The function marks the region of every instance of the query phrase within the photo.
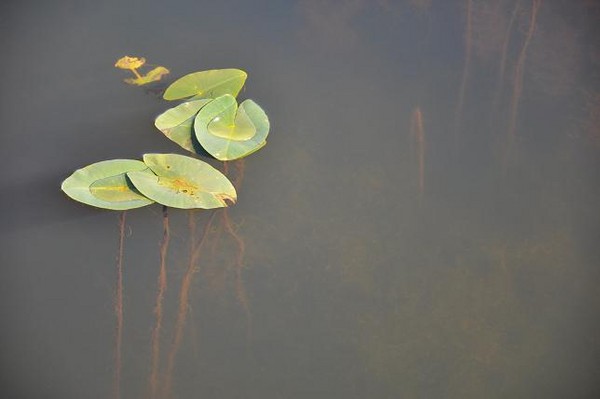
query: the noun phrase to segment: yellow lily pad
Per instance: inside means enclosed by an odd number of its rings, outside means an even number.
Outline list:
[[[131,70],[137,69],[144,65],[146,61],[143,57],[138,58],[138,57],[125,56],[121,58],[115,63],[115,67],[122,69],[126,69]]]

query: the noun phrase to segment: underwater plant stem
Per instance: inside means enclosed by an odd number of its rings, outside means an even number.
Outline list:
[[[135,74],[136,78],[141,79],[141,75],[137,72],[137,69],[133,68],[129,69]]]
[[[197,227],[196,214],[197,210],[191,209],[188,214],[188,223],[189,245],[189,249],[190,263],[192,260],[192,258],[196,249],[197,237]],[[193,352],[196,358],[198,358],[198,354],[199,352],[197,342],[198,338],[198,334],[194,318],[192,317],[194,316],[192,312],[190,312],[191,324],[190,332]],[[194,264],[195,264],[197,268],[197,259],[193,259]]]
[[[158,386],[158,379],[160,359],[160,338],[162,326],[163,312],[163,303],[167,285],[166,261],[170,239],[170,229],[168,213],[168,207],[163,205],[163,236],[160,247],[160,264],[158,280],[158,288],[154,310],[155,316],[155,324],[152,331],[151,342],[151,371],[149,379],[150,398],[155,399],[157,394]]]
[[[223,230],[220,225],[217,225],[216,228],[213,239],[211,247],[210,255],[213,259],[214,257],[217,249],[219,245],[222,234],[222,230]]]
[[[500,63],[498,77],[497,85],[500,87],[504,78],[506,66],[506,62],[512,29],[519,9],[520,0],[516,0],[504,37],[502,48],[501,58]]]
[[[244,178],[245,170],[245,160],[246,159],[242,158],[235,161],[235,165],[237,170],[236,176],[232,183],[236,189],[236,192],[240,190]],[[223,229],[222,230],[222,226],[217,226],[217,230],[214,237],[211,248],[211,255],[214,257],[220,241]],[[229,171],[229,162],[223,162],[223,174],[228,175]]]
[[[534,34],[537,16],[542,0],[532,0],[532,5],[529,28],[525,39],[517,60],[515,71],[513,90],[510,107],[509,124],[507,132],[507,143],[505,153],[505,159],[504,166],[505,172],[507,167],[509,154],[513,147],[516,130],[516,126],[518,114],[518,110],[523,84],[523,75],[528,48],[531,40]]]
[[[245,173],[245,160],[246,159],[242,158],[236,161],[236,165],[237,173],[235,181],[233,183],[237,191],[238,189],[238,192],[241,188]]]
[[[520,0],[516,0],[513,9],[504,37],[503,42],[500,62],[494,97],[492,105],[492,115],[494,114],[498,106],[500,100],[506,67],[506,63],[509,45],[514,23],[519,9]]]
[[[458,139],[463,111],[467,83],[470,69],[472,46],[472,0],[467,0],[467,5],[466,10],[467,16],[465,36],[465,52],[464,65],[459,92],[455,117],[455,138],[454,136],[455,146],[458,145]]]
[[[249,340],[252,335],[252,319],[248,299],[243,280],[243,275],[245,251],[245,243],[243,239],[238,233],[234,227],[227,208],[224,208],[222,214],[224,227],[227,232],[234,240],[237,246],[237,251],[235,259],[235,285],[236,297],[242,308],[246,317],[247,325],[247,339]],[[235,162],[237,173],[233,183],[237,191],[239,191],[244,178],[245,170],[245,159],[241,158]],[[224,162],[223,168],[223,173],[227,175],[229,171],[229,167],[228,162]]]
[[[227,161],[223,161],[223,174],[227,176],[228,176],[229,170],[229,163]]]
[[[244,285],[242,273],[243,274],[245,250],[245,242],[237,232],[229,216],[228,210],[226,207],[223,211],[223,219],[226,231],[227,231],[237,244],[238,250],[236,254],[235,267],[235,284],[236,296],[245,314],[247,322],[247,338],[250,339],[252,335],[252,320],[249,303]]]
[[[121,380],[122,358],[122,346],[123,324],[124,317],[123,316],[123,261],[124,243],[125,231],[126,211],[122,211],[119,216],[119,220],[118,224],[119,228],[119,236],[118,253],[116,266],[117,278],[115,297],[115,314],[116,318],[115,339],[115,353],[114,382],[113,394],[115,399],[120,399],[121,395]]]
[[[197,229],[196,218],[196,210],[193,209],[188,211],[188,225],[189,243],[190,259],[193,255],[195,250],[196,242],[196,233]]]
[[[424,193],[425,187],[425,143],[422,112],[418,106],[414,109],[411,127],[411,134],[416,142],[416,147],[418,162],[418,185],[419,199],[421,199]]]
[[[189,295],[193,277],[197,270],[197,261],[200,255],[200,251],[211,228],[216,212],[213,212],[206,224],[199,242],[190,240],[190,254],[188,267],[183,277],[180,290],[178,311],[173,334],[173,338],[167,358],[167,363],[164,387],[164,397],[168,398],[171,393],[173,375],[176,357],[183,338],[183,334],[189,305]],[[195,220],[192,221],[194,213],[190,212],[189,220],[190,226],[195,226]]]

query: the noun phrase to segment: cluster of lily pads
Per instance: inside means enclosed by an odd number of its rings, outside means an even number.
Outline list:
[[[80,202],[104,209],[123,210],[138,208],[155,202],[165,206],[186,209],[210,209],[228,206],[226,201],[236,202],[237,197],[236,190],[227,177],[207,163],[196,158],[175,154],[144,154],[143,161],[123,159],[101,161],[77,170],[63,182],[61,188],[69,197]],[[164,112],[156,118],[155,125],[165,136],[196,155],[203,149],[217,160],[228,161],[240,159],[264,147],[269,130],[269,120],[262,108],[250,99],[238,104],[236,99],[248,75],[240,69],[223,69],[197,72],[186,75],[172,83],[166,90],[163,96],[165,100],[184,100],[180,104]]]

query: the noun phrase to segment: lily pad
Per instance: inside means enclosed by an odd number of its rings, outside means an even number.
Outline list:
[[[129,172],[127,175],[137,189],[146,196],[163,205],[176,208],[187,209],[199,208],[210,209],[227,206],[226,199],[235,202],[237,198],[236,190],[226,176],[208,164],[197,159],[177,154],[145,154],[143,160],[150,170]]]
[[[142,66],[146,63],[146,59],[143,57],[135,57],[125,56],[121,58],[115,63],[115,67],[122,69],[126,69],[133,70],[140,68]]]
[[[163,96],[164,100],[176,100],[195,96],[198,98],[214,98],[226,94],[236,96],[244,85],[247,75],[244,71],[237,69],[220,69],[216,70],[210,70],[192,73],[184,76],[172,83],[166,90]]]
[[[68,196],[77,201],[103,209],[124,210],[142,207],[155,202],[140,194],[132,188],[126,177],[126,173],[130,171],[140,171],[148,168],[142,161],[118,159],[98,162],[77,170],[62,183],[61,188]]]
[[[194,117],[201,108],[212,100],[208,99],[200,99],[202,100],[188,101],[166,111],[157,117],[155,121],[155,125],[166,137],[175,142],[188,151],[195,153],[193,127]]]
[[[266,143],[266,139],[270,127],[268,117],[259,105],[251,100],[245,100],[239,106],[232,95],[222,95],[203,107],[195,117],[194,126],[196,137],[204,149],[218,160],[226,161],[238,159],[247,156],[263,147]]]

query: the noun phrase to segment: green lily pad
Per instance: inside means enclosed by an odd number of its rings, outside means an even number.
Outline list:
[[[270,127],[268,117],[259,105],[251,100],[245,100],[239,106],[233,96],[227,94],[217,98],[203,107],[195,117],[194,130],[198,141],[206,151],[217,159],[224,161],[234,160],[247,156],[263,147],[266,143],[266,139]]]
[[[211,70],[192,73],[184,76],[172,83],[166,90],[163,96],[164,100],[176,100],[190,97],[215,98],[224,94],[237,95],[243,86],[247,77],[246,72],[238,69],[219,69],[217,70]]]
[[[135,191],[127,180],[126,173],[130,171],[140,171],[148,168],[142,161],[118,159],[98,162],[77,170],[62,183],[61,188],[68,196],[77,201],[103,209],[124,210],[142,207],[154,202]]]
[[[227,206],[226,199],[234,202],[238,198],[235,189],[226,176],[208,164],[197,159],[177,154],[145,154],[143,160],[150,170],[134,171],[127,174],[128,177],[139,191],[146,196],[163,205],[176,208],[187,209],[199,208],[210,209]]]
[[[208,99],[199,99],[201,100],[188,101],[166,111],[157,117],[155,121],[155,125],[166,137],[175,142],[188,151],[196,153],[194,142],[195,138],[193,132],[193,127],[194,117],[201,108],[212,100]]]

